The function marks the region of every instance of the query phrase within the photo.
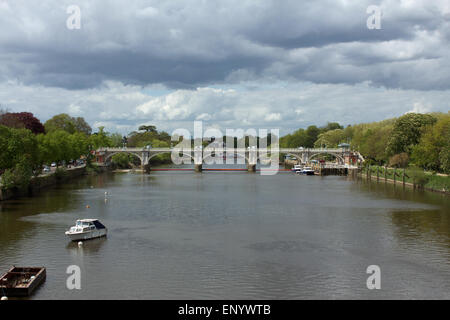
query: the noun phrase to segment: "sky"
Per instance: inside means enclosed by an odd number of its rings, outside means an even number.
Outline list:
[[[310,1],[288,0],[229,0],[217,1],[195,0],[126,0],[69,0],[0,0],[0,106],[14,112],[30,111],[43,122],[59,112],[85,118],[94,129],[104,125],[109,132],[129,133],[144,124],[151,124],[170,133],[177,128],[193,129],[193,121],[202,120],[203,126],[224,129],[279,129],[282,135],[313,124],[320,126],[336,121],[344,125],[383,120],[410,112],[448,112],[450,105],[450,0],[390,0],[378,1],[322,0]],[[374,5],[380,12],[379,27],[369,28],[374,12],[367,9]],[[76,6],[80,9],[79,29],[76,23],[71,6]]]

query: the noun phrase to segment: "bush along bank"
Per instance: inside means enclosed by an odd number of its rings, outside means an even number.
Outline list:
[[[12,186],[7,188],[4,187],[0,188],[0,201],[26,196],[30,196],[39,191],[43,189],[48,187],[53,186],[59,183],[63,183],[69,180],[86,174],[86,167],[79,167],[66,170],[68,169],[59,168],[53,173],[46,175],[42,175],[32,178],[27,185],[16,186]]]
[[[415,189],[421,189],[429,191],[444,193],[450,195],[450,176],[437,174],[433,172],[427,172],[417,167],[399,168],[392,168],[380,166],[371,166],[369,165],[362,168],[359,175],[368,179],[368,180],[383,181],[399,184],[411,187]]]

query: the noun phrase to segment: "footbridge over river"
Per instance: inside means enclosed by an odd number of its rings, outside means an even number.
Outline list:
[[[251,147],[245,148],[204,148],[200,147],[188,148],[179,148],[175,147],[171,148],[125,148],[101,148],[96,151],[97,158],[104,163],[109,163],[113,155],[121,153],[126,153],[134,155],[140,159],[142,168],[147,171],[150,171],[150,160],[157,155],[171,153],[173,152],[181,157],[189,158],[195,165],[195,171],[202,171],[202,167],[203,163],[213,163],[215,158],[217,163],[221,163],[220,160],[227,164],[234,163],[224,159],[241,159],[239,163],[246,163],[248,171],[254,171],[258,162],[270,162],[272,149]],[[352,151],[347,148],[278,148],[277,153],[291,156],[295,158],[301,163],[307,163],[320,155],[329,155],[334,156],[339,164],[363,162],[364,158],[356,151]],[[278,156],[276,160],[278,163]]]

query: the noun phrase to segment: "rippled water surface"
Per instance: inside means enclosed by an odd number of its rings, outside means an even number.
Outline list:
[[[47,280],[31,298],[37,299],[293,299],[337,299],[450,298],[450,198],[442,194],[414,191],[390,184],[358,182],[342,177],[299,176],[286,172],[271,176],[238,172],[153,172],[149,175],[126,173],[108,174],[83,178],[45,191],[31,198],[0,202],[0,272],[6,271],[11,265],[42,266],[47,267]],[[64,233],[78,218],[99,218],[108,228],[108,237],[85,242],[82,248],[69,242]],[[82,273],[82,289],[69,291],[66,287],[66,267],[74,264],[80,266]],[[368,290],[366,286],[366,267],[374,264],[381,267],[381,290]],[[105,190],[110,194],[105,201]]]

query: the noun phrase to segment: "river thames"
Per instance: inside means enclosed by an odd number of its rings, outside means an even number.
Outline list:
[[[109,173],[96,176],[86,176],[44,191],[32,197],[0,202],[0,274],[13,265],[47,267],[47,281],[33,294],[32,299],[352,299],[373,299],[450,298],[450,198],[443,194],[419,191],[383,183],[368,182],[335,176],[300,176],[285,171],[272,176],[241,172],[153,172],[149,175],[137,173]],[[79,218],[97,218],[108,227],[108,238],[86,241],[82,247],[68,241],[64,233]],[[66,268],[77,264],[81,269],[81,290],[66,289]],[[378,265],[381,270],[381,290],[369,290],[366,285],[368,265]]]

